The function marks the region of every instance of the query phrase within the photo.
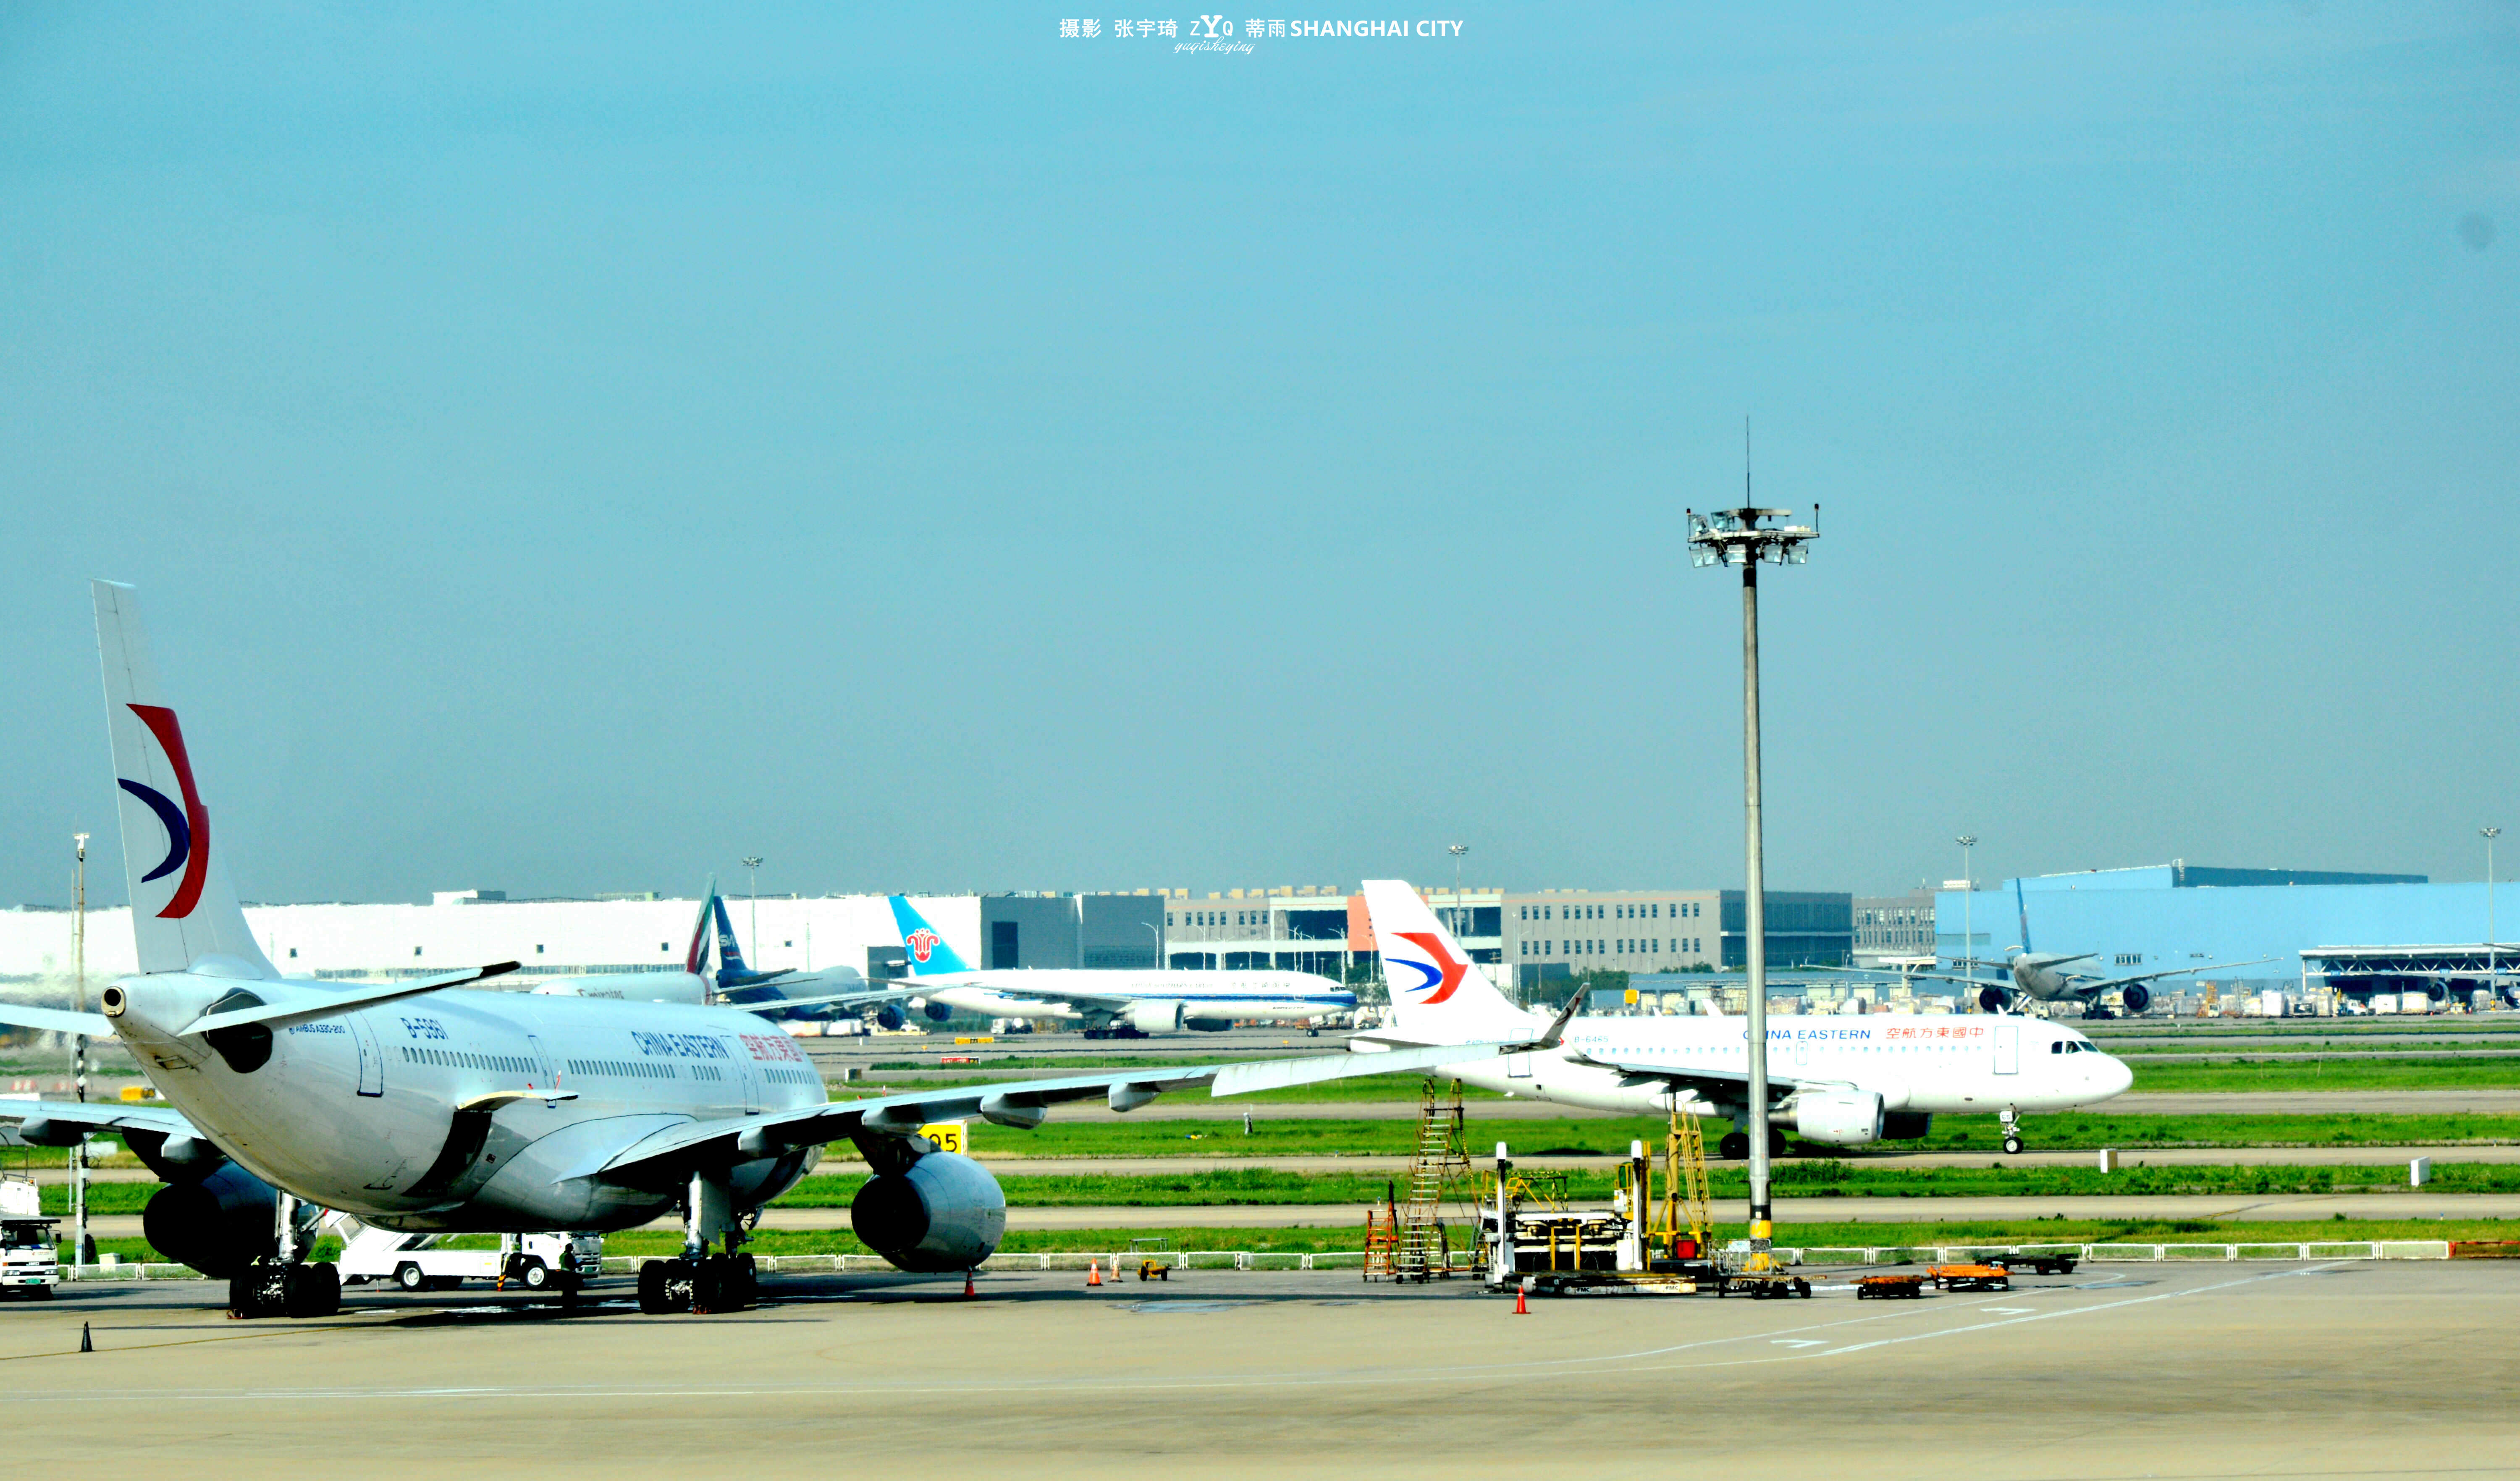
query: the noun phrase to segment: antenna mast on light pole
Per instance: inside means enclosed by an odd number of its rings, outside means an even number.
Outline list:
[[[751,965],[755,971],[763,970],[765,966],[761,952],[761,946],[757,919],[758,897],[758,871],[764,861],[761,856],[747,856],[739,861],[747,871],[749,877],[749,928],[751,936]]]
[[[2498,826],[2480,828],[2480,833],[2486,843],[2488,870],[2487,889],[2489,961],[2488,965],[2488,990],[2495,1000],[2499,1001],[2498,933],[2495,922],[2495,841],[2502,830]]]
[[[97,1255],[87,1217],[86,1179],[87,1137],[83,1131],[70,1152],[74,1234],[73,1260],[76,1264],[96,1265]],[[86,849],[90,834],[74,833],[74,968],[76,1009],[81,1014],[87,1011],[84,962],[85,907],[84,874]],[[73,1035],[75,1095],[80,1103],[88,1100],[88,1040],[85,1034]]]
[[[1791,511],[1751,507],[1747,461],[1748,424],[1745,418],[1745,504],[1741,507],[1700,514],[1687,510],[1692,565],[1739,565],[1742,578],[1745,831],[1746,873],[1744,934],[1748,972],[1748,1074],[1750,1230],[1754,1268],[1768,1269],[1773,1234],[1769,1145],[1769,1107],[1766,1021],[1766,976],[1757,574],[1760,563],[1798,564],[1808,560],[1804,545],[1818,536],[1816,503],[1813,525],[1778,524]]]

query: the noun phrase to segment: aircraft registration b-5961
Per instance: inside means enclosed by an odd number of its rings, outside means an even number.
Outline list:
[[[338,1272],[305,1259],[319,1207],[404,1232],[617,1231],[682,1210],[684,1257],[642,1267],[639,1306],[650,1313],[739,1308],[752,1296],[752,1261],[741,1253],[746,1215],[792,1186],[834,1140],[854,1143],[874,1173],[851,1206],[856,1234],[901,1270],[968,1270],[993,1252],[1006,1227],[1002,1189],[978,1162],[936,1149],[920,1126],[968,1114],[1016,1129],[1040,1126],[1055,1105],[1092,1100],[1125,1112],[1168,1091],[1203,1086],[1219,1096],[1475,1058],[1480,1048],[1120,1071],[829,1103],[823,1081],[789,1035],[742,1008],[483,991],[473,985],[513,969],[510,962],[415,981],[356,984],[283,978],[255,943],[225,875],[178,716],[161,696],[130,587],[97,581],[94,592],[139,969],[104,990],[102,1015],[0,1004],[0,1022],[121,1040],[167,1103],[0,1102],[27,1143],[65,1145],[111,1128],[169,1186],[151,1201],[144,1227],[159,1250],[230,1280],[230,1308],[240,1316],[327,1314],[338,1307]]]

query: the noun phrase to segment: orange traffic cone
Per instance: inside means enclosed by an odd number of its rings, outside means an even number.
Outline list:
[[[1089,1261],[1089,1279],[1086,1283],[1090,1287],[1100,1286],[1103,1283],[1099,1269],[1099,1260]]]
[[[1527,1300],[1528,1282],[1517,1283],[1516,1292],[1516,1304],[1514,1314],[1519,1315],[1528,1314]]]
[[[963,1294],[967,1298],[972,1298],[976,1295],[972,1275],[967,1271],[966,1288]]]

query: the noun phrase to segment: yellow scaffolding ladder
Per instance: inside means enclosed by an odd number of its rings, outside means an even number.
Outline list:
[[[1394,1278],[1403,1281],[1449,1278],[1450,1272],[1449,1236],[1442,1220],[1444,1198],[1455,1186],[1468,1186],[1474,1178],[1466,1150],[1462,1082],[1452,1080],[1448,1099],[1440,1096],[1433,1076],[1424,1083],[1417,1146],[1410,1173],[1410,1198],[1399,1210],[1391,1270]]]
[[[1702,1137],[1696,1116],[1676,1104],[1671,1113],[1664,1162],[1663,1196],[1650,1235],[1661,1240],[1670,1258],[1682,1258],[1678,1246],[1684,1231],[1693,1243],[1700,1259],[1708,1252],[1711,1228],[1711,1196]]]

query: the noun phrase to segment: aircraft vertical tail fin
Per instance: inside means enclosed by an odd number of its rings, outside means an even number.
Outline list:
[[[2021,951],[2026,954],[2032,952],[2031,938],[2027,920],[2026,901],[2020,878],[2016,877],[2014,881],[2016,897],[2017,917],[2020,933]]]
[[[961,973],[972,970],[952,947],[924,920],[902,894],[888,897],[901,936],[910,975],[916,977]]]
[[[133,587],[102,580],[92,582],[111,743],[118,785],[119,818],[139,968],[144,972],[183,971],[205,958],[224,959],[203,965],[223,975],[279,977],[253,937],[211,842],[210,824],[177,716],[161,691]]]
[[[1510,1004],[1410,884],[1402,880],[1368,880],[1363,881],[1371,928],[1383,962],[1390,992],[1393,1028],[1403,1035],[1436,1044],[1472,1042],[1485,1036],[1521,1034],[1534,1027],[1534,1015]]]
[[[724,901],[712,888],[709,905],[714,920],[720,977],[731,980],[749,977],[752,973],[742,955]]]
[[[713,908],[723,922],[723,912],[716,889],[715,881],[712,877],[701,901],[686,955],[685,971],[695,975],[703,974],[707,965],[710,919]],[[720,964],[723,968],[725,959],[721,954]]]

